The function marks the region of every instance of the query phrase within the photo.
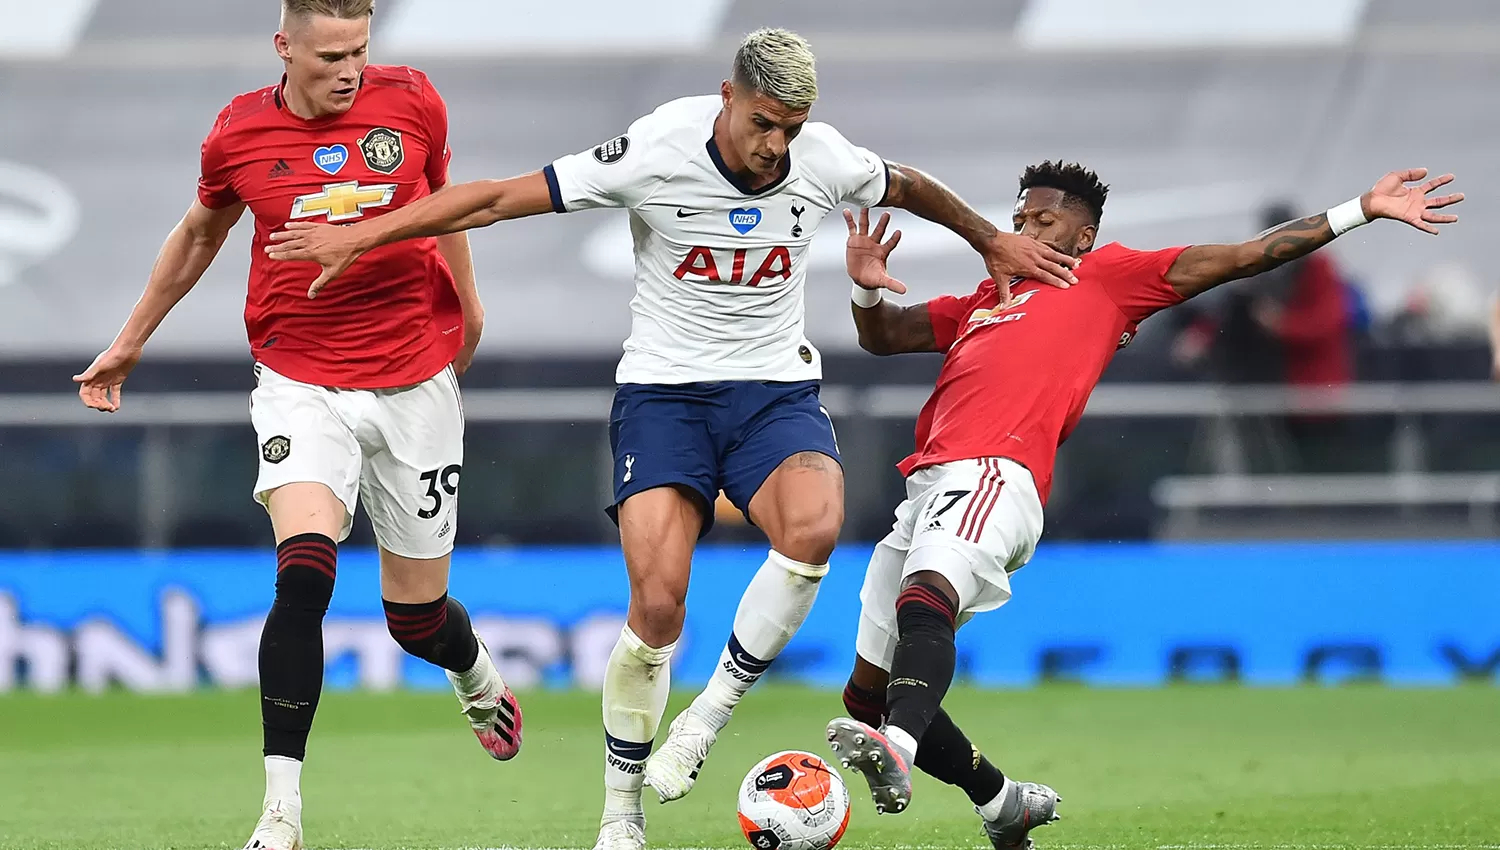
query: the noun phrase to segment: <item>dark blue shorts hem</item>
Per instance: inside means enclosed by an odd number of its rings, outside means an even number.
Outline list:
[[[718,494],[708,495],[702,487],[695,483],[682,478],[664,477],[659,480],[643,480],[618,489],[615,502],[604,509],[606,514],[617,527],[619,523],[619,507],[630,497],[645,491],[665,487],[680,487],[696,497],[696,502],[702,516],[702,525],[699,535],[700,539],[710,531],[714,523],[714,503]]]

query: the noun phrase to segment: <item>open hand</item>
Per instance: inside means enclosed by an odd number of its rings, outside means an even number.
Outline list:
[[[1071,270],[1078,265],[1078,259],[1060,252],[1033,238],[1001,231],[995,234],[981,250],[989,274],[996,284],[1002,308],[1010,303],[1010,282],[1013,276],[1030,279],[1060,288],[1067,288],[1077,281]]]
[[[890,218],[889,213],[882,213],[874,230],[870,229],[868,209],[860,209],[858,224],[852,212],[846,208],[843,212],[849,235],[846,244],[846,270],[856,284],[870,290],[884,289],[903,295],[907,290],[904,284],[889,275],[887,269],[887,258],[899,242],[901,235],[901,230],[894,231],[889,240],[883,241]]]
[[[1454,174],[1446,174],[1427,181],[1417,186],[1405,185],[1426,179],[1429,170],[1423,168],[1388,173],[1361,199],[1364,213],[1368,219],[1385,218],[1404,222],[1420,230],[1435,235],[1439,232],[1437,226],[1458,222],[1458,216],[1435,211],[1463,201],[1463,193],[1430,196],[1432,192],[1454,180]]]
[[[321,272],[309,287],[308,297],[313,299],[324,286],[348,269],[363,252],[349,228],[327,224],[294,221],[286,223],[284,230],[273,232],[269,238],[272,243],[264,249],[271,259],[279,261],[302,261],[318,263],[322,268]]]
[[[79,395],[84,404],[91,409],[112,413],[118,411],[121,405],[123,382],[141,357],[141,349],[112,346],[97,357],[83,373],[73,376],[73,381],[79,384]]]

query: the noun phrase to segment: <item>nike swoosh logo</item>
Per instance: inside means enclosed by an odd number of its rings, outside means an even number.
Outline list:
[[[684,218],[701,214],[703,211],[686,211],[682,209],[678,209],[675,215],[679,218]]]

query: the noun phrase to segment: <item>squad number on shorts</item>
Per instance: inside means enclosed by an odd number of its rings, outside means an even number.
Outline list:
[[[439,470],[435,469],[422,473],[419,477],[427,486],[425,497],[432,500],[431,506],[417,510],[417,516],[422,519],[431,519],[437,516],[442,507],[444,492],[450,497],[456,496],[458,488],[458,479],[461,473],[461,464],[452,464]]]

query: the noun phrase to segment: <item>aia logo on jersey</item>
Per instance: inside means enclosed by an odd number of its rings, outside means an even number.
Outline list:
[[[368,167],[373,171],[388,175],[392,174],[405,161],[401,133],[380,126],[371,130],[359,141],[358,146]]]
[[[790,280],[792,265],[789,249],[783,245],[770,248],[747,282],[745,275],[749,249],[735,249],[728,259],[729,277],[722,276],[720,263],[711,249],[704,247],[694,247],[689,250],[685,258],[674,272],[674,276],[680,280],[686,279],[689,274],[701,278],[706,282],[755,287],[768,280]]]
[[[328,222],[339,222],[361,217],[366,209],[387,206],[392,202],[397,186],[393,184],[360,185],[357,181],[325,185],[320,192],[296,197],[289,218],[293,220],[325,216]]]

